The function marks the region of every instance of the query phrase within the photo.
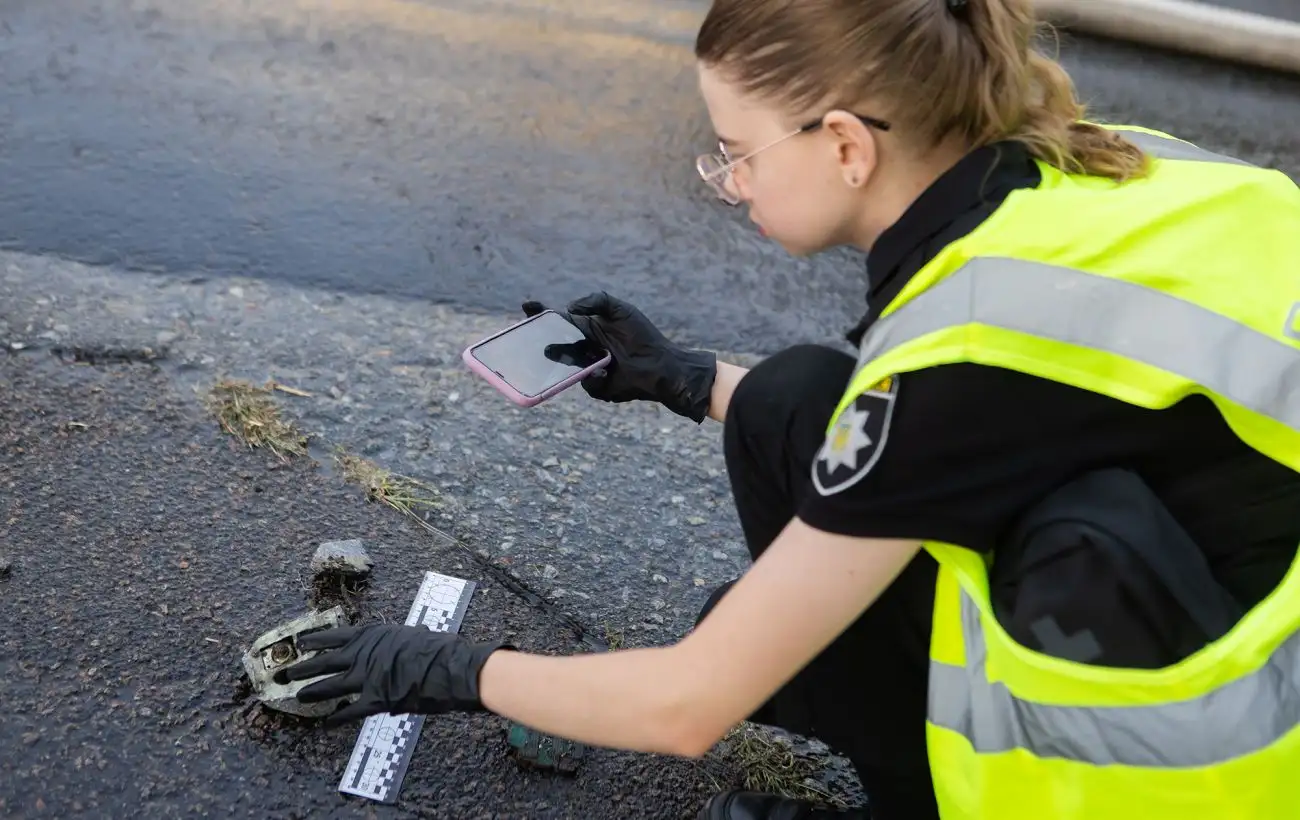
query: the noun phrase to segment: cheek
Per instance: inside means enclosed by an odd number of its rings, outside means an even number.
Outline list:
[[[816,214],[789,204],[783,204],[777,213],[759,216],[764,238],[779,245],[788,253],[794,256],[808,256],[819,252],[832,245],[833,231],[828,230],[827,223]]]
[[[782,184],[769,189],[755,190],[751,206],[752,214],[774,240],[800,245],[820,244],[835,230],[839,222],[839,198],[832,192],[810,180],[804,180],[789,184]]]

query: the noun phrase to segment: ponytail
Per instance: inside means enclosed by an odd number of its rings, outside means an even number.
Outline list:
[[[1104,177],[1120,182],[1146,175],[1150,162],[1141,150],[1118,133],[1084,121],[1085,108],[1078,99],[1073,82],[1059,62],[1036,50],[1034,41],[1041,32],[1030,0],[975,0],[965,9],[974,47],[962,55],[969,66],[975,104],[962,112],[969,129],[985,142],[1003,139],[1023,143],[1034,157],[1067,173]]]
[[[1149,159],[1144,152],[1117,132],[1083,120],[1085,108],[1077,99],[1072,81],[1059,63],[1031,50],[1026,63],[1030,85],[1035,92],[1024,112],[1020,127],[1007,137],[1025,145],[1033,156],[1067,173],[1104,177],[1120,182],[1145,176],[1149,168]]]

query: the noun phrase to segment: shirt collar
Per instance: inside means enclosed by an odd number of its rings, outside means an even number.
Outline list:
[[[921,246],[946,229],[959,218],[992,198],[999,202],[1014,188],[1037,184],[1037,170],[1023,144],[1005,141],[978,148],[964,157],[928,187],[904,213],[900,219],[880,236],[868,255],[869,302],[898,273],[903,264]]]

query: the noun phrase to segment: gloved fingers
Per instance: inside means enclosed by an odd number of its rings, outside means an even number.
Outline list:
[[[336,727],[353,721],[362,720],[372,715],[385,711],[367,699],[362,698],[340,709],[327,717],[325,721],[326,727]]]
[[[328,652],[308,659],[275,674],[275,680],[281,684],[305,680],[328,674],[334,674],[346,671],[352,667],[353,660],[348,653],[334,652]]]
[[[543,355],[549,360],[557,363],[580,368],[585,361],[584,354],[588,348],[587,343],[552,343],[546,345],[543,350]]]
[[[362,627],[348,626],[312,632],[299,637],[296,642],[298,648],[303,651],[314,651],[328,649],[334,649],[344,646],[361,631]]]
[[[591,398],[602,401],[611,401],[609,394],[610,381],[605,371],[598,371],[580,382],[581,387]]]
[[[570,313],[576,316],[592,316],[610,319],[614,317],[614,309],[620,303],[604,291],[591,293],[571,302],[568,307]]]
[[[297,694],[297,699],[303,703],[310,703],[328,700],[348,695],[360,693],[364,686],[364,680],[359,676],[353,676],[345,673],[334,675],[303,687]]]
[[[539,301],[530,300],[522,303],[522,308],[526,316],[530,318],[548,310],[551,310],[577,328],[589,339],[594,340],[592,333],[592,321],[585,316],[576,315],[560,310],[552,310]]]

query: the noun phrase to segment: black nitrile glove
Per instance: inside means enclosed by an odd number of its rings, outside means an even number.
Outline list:
[[[298,639],[297,646],[304,651],[327,650],[280,673],[280,682],[300,681],[328,674],[334,675],[303,687],[296,697],[302,704],[359,694],[359,698],[327,719],[330,726],[380,713],[403,714],[435,714],[456,711],[482,711],[478,687],[479,674],[488,657],[497,649],[515,649],[502,642],[473,644],[453,634],[434,632],[422,626],[376,624],[367,626],[337,628],[308,634]]]
[[[587,338],[609,352],[613,358],[603,375],[595,374],[582,381],[583,389],[595,399],[612,402],[655,400],[675,413],[700,423],[707,417],[717,368],[716,355],[708,351],[684,349],[672,343],[635,307],[604,292],[596,292],[570,303],[567,312],[557,311],[580,330]],[[521,306],[528,317],[548,309],[539,302],[530,301]]]

